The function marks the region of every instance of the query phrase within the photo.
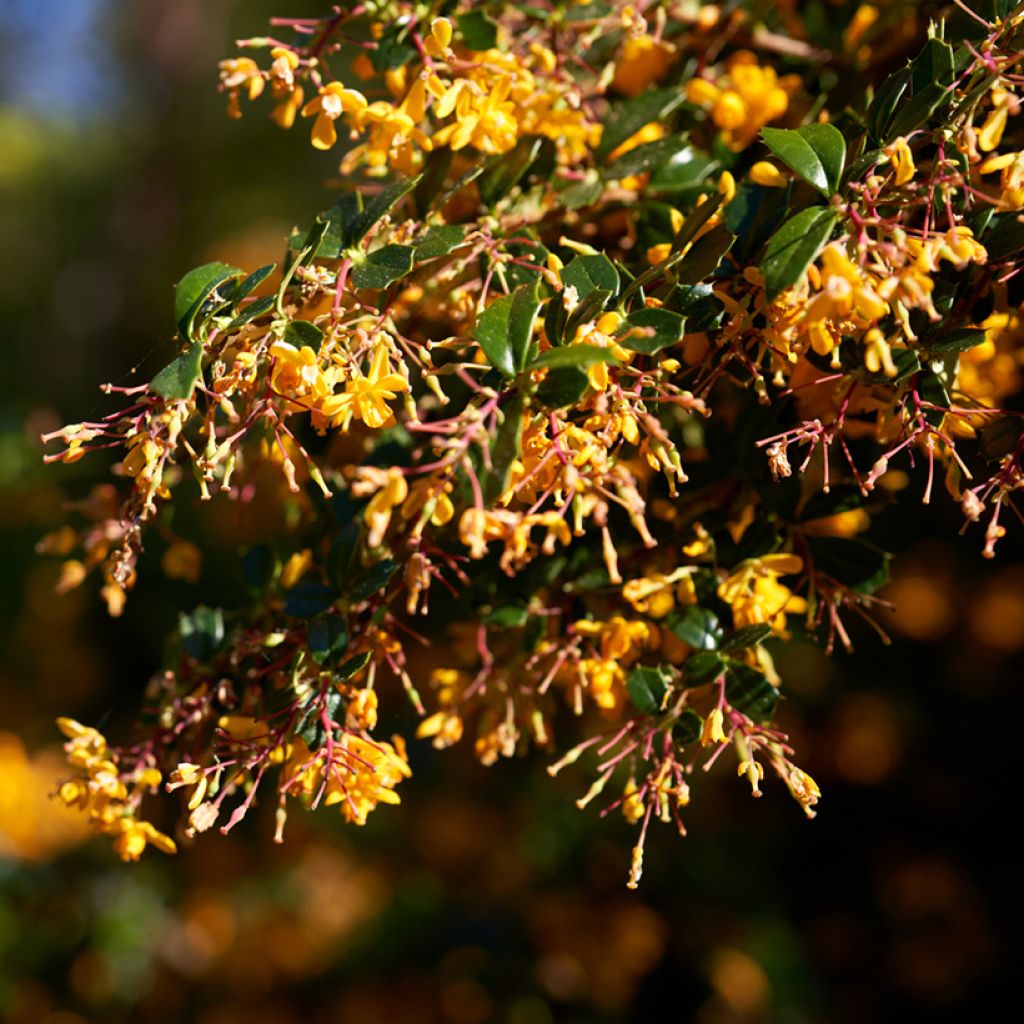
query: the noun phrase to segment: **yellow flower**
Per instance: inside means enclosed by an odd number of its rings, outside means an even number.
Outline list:
[[[898,187],[906,184],[912,180],[916,172],[916,167],[906,138],[900,136],[884,150],[896,172],[894,182]]]
[[[358,114],[367,108],[367,99],[359,92],[345,87],[339,82],[331,82],[322,88],[319,95],[302,108],[303,117],[316,116],[312,132],[312,143],[317,149],[327,150],[333,147],[337,141],[337,133],[334,122],[344,114]]]
[[[239,93],[244,90],[250,101],[255,99],[264,91],[265,83],[263,75],[255,61],[247,57],[240,57],[219,62],[221,88],[229,93],[228,113],[231,118],[238,118],[242,116],[239,100]]]
[[[750,178],[756,184],[766,187],[778,188],[785,187],[789,180],[782,171],[769,161],[758,161],[750,168]]]
[[[165,853],[172,854],[176,853],[176,845],[172,839],[155,828],[151,823],[130,817],[122,817],[110,828],[114,838],[114,849],[125,862],[133,862],[139,860],[147,845],[151,845]]]
[[[387,473],[385,484],[372,497],[365,510],[365,518],[370,527],[370,531],[367,540],[370,547],[377,547],[382,543],[390,522],[392,510],[403,503],[408,495],[408,487],[404,476],[398,468],[392,468]]]
[[[786,612],[801,613],[807,609],[807,603],[779,581],[779,576],[800,573],[803,568],[803,561],[796,555],[780,553],[747,560],[740,564],[718,587],[718,596],[732,607],[734,623],[737,628],[749,625],[767,623],[777,632],[782,632],[786,625]]]
[[[409,387],[409,382],[404,376],[391,372],[388,347],[384,341],[378,341],[372,357],[369,373],[365,376],[360,373],[346,384],[345,393],[327,397],[320,405],[321,412],[337,427],[346,431],[353,417],[363,422],[372,429],[379,429],[393,421],[393,414],[387,403]]]
[[[616,61],[613,85],[616,90],[629,97],[635,97],[663,77],[671,65],[676,48],[671,44],[654,38],[648,34],[629,36],[623,44],[621,55]]]
[[[370,813],[380,803],[398,804],[401,800],[394,788],[404,779],[411,776],[403,741],[400,736],[394,736],[391,743],[366,740],[347,732],[334,749],[343,757],[347,753],[352,755],[347,761],[349,772],[342,771],[340,781],[333,772],[328,785],[325,803],[329,805],[338,804],[345,820],[362,826]]]

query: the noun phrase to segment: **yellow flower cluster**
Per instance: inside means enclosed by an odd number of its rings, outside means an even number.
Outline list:
[[[687,85],[687,98],[692,102],[707,109],[713,122],[721,131],[726,144],[732,149],[738,151],[752,144],[761,128],[783,117],[788,110],[790,98],[800,85],[799,76],[789,75],[779,78],[773,68],[760,65],[752,52],[743,50],[735,53],[727,60],[721,73],[713,78],[693,78]]]
[[[140,768],[130,775],[131,793],[123,777],[117,760],[102,734],[69,718],[59,718],[57,724],[69,741],[64,745],[68,762],[76,772],[75,776],[61,784],[57,794],[67,806],[78,808],[87,814],[90,825],[96,830],[112,837],[115,850],[124,861],[138,861],[148,844],[166,853],[176,853],[176,842],[136,814],[144,793],[154,791],[161,783],[161,773],[154,767]]]

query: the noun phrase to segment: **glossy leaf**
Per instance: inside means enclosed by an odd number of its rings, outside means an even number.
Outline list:
[[[415,246],[414,259],[416,263],[446,255],[462,243],[466,235],[466,227],[459,225],[439,225],[430,228]]]
[[[623,143],[641,129],[652,122],[664,123],[669,116],[685,102],[685,92],[677,86],[659,89],[650,89],[638,96],[613,106],[605,120],[601,140],[596,152],[599,161],[603,161]]]
[[[806,182],[827,197],[837,190],[845,161],[846,144],[843,136],[833,125],[813,124],[794,130],[763,128],[761,134],[764,142],[773,153]]]
[[[540,305],[535,285],[521,285],[512,295],[499,296],[479,315],[475,332],[475,337],[492,365],[506,377],[513,377],[524,368],[531,348],[534,322]]]
[[[307,645],[315,662],[322,667],[329,667],[340,661],[348,647],[348,635],[345,621],[340,615],[328,615],[312,621],[307,628]]]
[[[618,364],[614,355],[609,349],[602,346],[586,344],[579,344],[550,349],[539,355],[530,365],[530,369],[565,367],[575,367],[584,368],[600,363]]]
[[[189,613],[180,613],[178,632],[182,646],[187,654],[199,661],[206,661],[213,657],[223,646],[226,638],[223,610],[200,605]]]
[[[700,651],[688,657],[683,667],[688,686],[701,686],[715,681],[724,671],[725,663],[719,654],[714,651]]]
[[[761,270],[765,283],[766,296],[771,299],[800,280],[803,275],[825,246],[838,220],[838,213],[833,207],[815,207],[803,211],[790,218],[770,239],[761,266]]]
[[[202,374],[201,370],[203,347],[199,342],[193,342],[186,351],[176,358],[155,376],[150,384],[150,389],[156,394],[168,401],[189,399]]]
[[[596,289],[603,289],[614,295],[618,293],[620,282],[619,274],[614,264],[605,254],[597,255],[578,255],[561,270],[561,278],[564,285],[574,287],[580,300],[584,298]]]
[[[284,333],[284,341],[298,348],[305,346],[318,350],[324,338],[324,332],[312,322],[301,320],[295,320],[288,323]]]
[[[655,714],[661,710],[661,705],[672,678],[670,671],[666,669],[646,666],[639,666],[631,670],[627,678],[627,691],[635,707],[644,714]]]
[[[708,609],[697,606],[690,606],[669,618],[668,626],[677,638],[696,650],[715,650],[722,636],[722,630],[718,617]]]
[[[762,623],[745,626],[735,631],[721,643],[720,648],[721,652],[734,652],[746,649],[762,643],[772,635],[772,626]]]
[[[652,354],[681,340],[685,321],[679,314],[666,309],[656,308],[642,308],[629,313],[622,326],[616,341],[625,348],[647,354]]]
[[[507,489],[512,463],[520,456],[524,407],[523,396],[516,391],[506,403],[501,407],[502,419],[495,434],[490,450],[491,469],[484,481],[484,497],[489,503],[495,500]]]
[[[771,684],[763,673],[743,663],[731,663],[728,669],[726,680],[725,695],[730,706],[746,715],[755,723],[766,724],[772,720],[779,698],[778,690]]]
[[[567,407],[575,403],[584,393],[589,385],[589,379],[584,371],[576,367],[566,366],[552,369],[538,387],[536,393],[537,400],[546,407],[554,409]]]
[[[185,275],[175,286],[174,312],[177,325],[182,338],[193,340],[193,330],[197,316],[206,304],[204,312],[208,315],[215,311],[207,301],[215,295],[221,298],[213,304],[223,306],[229,301],[228,290],[223,287],[226,283],[241,276],[242,272],[239,268],[220,262],[211,262],[194,269]]]
[[[365,261],[356,265],[352,271],[352,281],[358,288],[383,289],[409,273],[413,269],[415,249],[411,246],[398,244],[389,244],[368,254]]]

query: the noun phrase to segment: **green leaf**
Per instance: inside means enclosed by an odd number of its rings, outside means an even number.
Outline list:
[[[553,145],[550,140],[537,136],[523,136],[512,150],[496,158],[478,177],[478,186],[481,197],[488,207],[492,207],[509,193],[523,178],[531,167],[541,156],[545,148],[545,143]]]
[[[415,246],[414,259],[416,263],[446,255],[462,243],[467,232],[466,227],[459,225],[439,225],[430,228]]]
[[[627,691],[633,703],[638,710],[646,714],[657,714],[673,677],[669,669],[658,667],[637,666],[627,676]]]
[[[984,236],[982,241],[987,251],[990,263],[1003,261],[1014,255],[1024,248],[1024,226],[1017,213],[1011,213],[1000,217]]]
[[[683,611],[672,616],[668,622],[669,627],[678,639],[699,651],[703,650],[708,651],[716,649],[722,636],[722,629],[718,618],[711,610],[695,606],[689,606]]]
[[[201,367],[203,348],[199,342],[193,342],[188,349],[160,371],[150,383],[150,390],[167,401],[188,399],[202,376]]]
[[[349,639],[345,621],[340,615],[326,615],[311,622],[307,628],[307,645],[315,662],[322,667],[326,668],[340,661],[347,648]]]
[[[610,350],[602,346],[579,344],[550,349],[541,354],[530,364],[529,369],[572,367],[584,368],[601,362],[617,365],[618,361]]]
[[[682,316],[669,310],[658,308],[642,308],[629,313],[620,329],[617,339],[619,344],[630,350],[648,354],[652,354],[681,341],[685,321]]]
[[[189,613],[180,613],[178,632],[183,648],[188,655],[199,661],[209,661],[223,646],[226,635],[222,609],[198,606]]]
[[[512,464],[520,455],[524,408],[523,396],[515,391],[501,409],[503,418],[496,431],[490,450],[491,469],[484,481],[484,499],[489,502],[495,501],[507,489]]]
[[[585,372],[579,368],[566,366],[552,369],[538,387],[536,393],[537,400],[546,407],[553,409],[564,408],[574,404],[580,399],[589,386],[589,380]]]
[[[873,593],[888,582],[890,555],[866,541],[854,538],[830,537],[810,537],[808,541],[815,571],[824,573],[837,582],[861,594]]]
[[[352,280],[358,288],[383,289],[412,271],[415,251],[412,246],[397,244],[389,244],[368,254],[365,261],[356,265],[352,272]]]
[[[487,16],[484,11],[478,9],[458,14],[456,18],[463,43],[471,50],[482,51],[494,48],[497,42],[497,24]]]
[[[519,286],[513,294],[501,296],[495,300],[479,315],[475,331],[476,339],[493,366],[506,377],[513,377],[524,368],[531,346],[534,322],[540,305],[535,284]]]
[[[370,660],[371,656],[370,652],[363,652],[352,656],[347,659],[339,665],[334,675],[335,681],[345,681],[353,676],[367,665]]]
[[[688,137],[686,133],[680,133],[675,135],[640,145],[628,151],[612,163],[604,174],[606,178],[616,180],[656,170],[668,163],[675,155],[686,148]]]
[[[733,632],[720,646],[721,652],[734,652],[746,649],[760,644],[771,636],[773,628],[769,625],[764,623],[745,626]]]
[[[761,268],[765,283],[766,298],[772,299],[799,280],[824,248],[838,220],[838,212],[832,207],[815,207],[802,211],[785,222],[769,240]]]
[[[570,341],[574,339],[580,326],[596,319],[604,309],[613,293],[606,289],[595,289],[585,296],[568,315],[564,325],[564,337]],[[560,295],[549,301],[549,306],[562,306]]]
[[[745,714],[755,723],[766,724],[772,720],[779,698],[778,690],[768,681],[764,674],[745,664],[739,663],[731,663],[727,672],[725,692],[726,699],[732,708]]]
[[[270,277],[277,266],[276,262],[261,267],[251,273],[230,290],[229,298],[232,303],[236,303],[247,296],[269,277]]]
[[[409,65],[418,58],[417,52],[412,43],[407,41],[409,26],[409,22],[396,20],[389,23],[377,43],[377,48],[368,51],[372,66],[379,73]]]
[[[963,328],[948,331],[936,337],[927,339],[924,343],[931,353],[956,353],[966,351],[986,341],[986,331],[980,328]]]
[[[528,609],[521,605],[504,605],[493,609],[483,616],[482,620],[485,625],[500,628],[517,628],[525,625],[529,617]]]
[[[580,182],[576,182],[558,192],[559,201],[568,210],[575,210],[595,204],[603,194],[605,186],[603,181],[595,177]]]
[[[359,576],[351,586],[349,594],[352,601],[359,602],[366,600],[382,591],[394,575],[400,570],[401,566],[396,562],[390,559],[382,559]]]
[[[899,70],[889,75],[875,93],[866,113],[866,119],[869,131],[874,140],[879,143],[888,141],[888,126],[899,103],[910,86],[911,76],[910,67]]]
[[[299,618],[311,618],[330,608],[333,603],[335,595],[331,589],[315,578],[302,579],[286,592],[284,608],[285,613]]]
[[[276,306],[276,296],[272,295],[258,298],[248,305],[236,316],[229,322],[224,331],[229,333],[249,322],[269,313]]]
[[[688,658],[682,667],[686,676],[688,685],[693,687],[705,685],[714,681],[721,675],[725,668],[725,663],[716,651],[699,651]]]
[[[417,176],[416,178],[399,178],[388,184],[379,192],[366,201],[362,212],[355,217],[351,224],[347,241],[349,246],[355,245],[363,239],[374,225],[382,218],[406,195],[415,188],[419,180]]]
[[[596,154],[598,161],[602,162],[616,149],[639,130],[652,122],[665,123],[669,116],[685,102],[685,91],[678,87],[668,87],[661,89],[647,90],[639,96],[614,105],[604,120],[604,129]]]
[[[283,340],[297,348],[308,346],[318,350],[324,338],[324,332],[312,322],[300,320],[288,322],[284,333]]]
[[[609,291],[613,296],[618,293],[620,282],[619,273],[612,261],[604,254],[596,255],[578,255],[562,269],[561,276],[564,285],[574,287],[579,298],[583,299],[593,291],[599,289]]]
[[[1004,458],[1015,450],[1022,432],[1020,421],[1013,417],[1001,417],[983,426],[979,432],[979,454],[989,462],[996,462]]]
[[[737,237],[723,224],[719,224],[696,240],[676,268],[675,275],[677,282],[682,285],[692,285],[702,282],[716,270]]]
[[[673,723],[671,728],[673,740],[680,746],[685,746],[698,740],[703,732],[703,719],[692,709],[684,708]]]
[[[239,268],[220,262],[211,262],[194,269],[185,275],[175,287],[174,315],[182,339],[194,340],[193,331],[201,310],[205,316],[211,315],[218,306],[226,305],[229,300],[226,289],[220,291],[220,286],[233,279],[243,275]],[[213,297],[212,303],[207,302]]]
[[[433,201],[440,193],[448,176],[453,160],[452,150],[448,147],[439,147],[426,155],[422,172],[414,190],[414,202],[417,214],[421,219],[426,217]]]
[[[762,138],[771,151],[806,182],[827,197],[837,190],[845,161],[846,144],[843,136],[833,125],[821,124],[812,124],[796,130],[765,128],[761,131]]]

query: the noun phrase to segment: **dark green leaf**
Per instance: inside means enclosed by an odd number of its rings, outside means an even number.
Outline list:
[[[323,340],[324,334],[322,330],[310,321],[296,320],[288,323],[284,335],[284,341],[298,348],[308,346],[318,350]]]
[[[276,296],[267,296],[258,298],[248,305],[236,316],[230,322],[225,329],[228,334],[245,324],[266,314],[273,310],[276,304]]]
[[[507,377],[512,377],[525,367],[531,347],[534,323],[540,305],[535,282],[531,285],[523,285],[510,295],[501,296],[492,302],[478,317],[475,333],[476,339],[493,366]]]
[[[901,383],[920,371],[921,367],[919,356],[915,350],[906,348],[892,350],[892,359],[897,371],[893,376],[889,376],[882,370],[874,374],[864,369],[859,371],[865,383],[873,385],[886,385],[893,386]]]
[[[398,572],[401,567],[398,563],[390,559],[383,559],[358,577],[352,585],[349,594],[352,601],[359,602],[366,600],[382,591],[394,575]]]
[[[471,50],[482,51],[494,48],[497,42],[497,24],[488,17],[484,11],[477,9],[456,15],[460,35],[465,46]]]
[[[229,298],[232,303],[236,303],[247,296],[269,277],[276,270],[277,263],[272,263],[259,268],[251,273],[230,290]]]
[[[717,616],[711,610],[695,606],[689,606],[680,612],[673,614],[668,621],[669,627],[676,637],[696,650],[708,651],[716,649],[722,636],[722,629]]]
[[[659,711],[672,678],[670,669],[639,666],[632,670],[627,678],[627,691],[633,703],[638,710],[646,714],[654,714]]]
[[[523,396],[516,391],[501,409],[503,418],[496,431],[490,450],[491,469],[484,481],[484,496],[486,501],[493,502],[504,493],[508,485],[512,464],[520,456],[524,405]]]
[[[889,580],[889,554],[860,539],[837,537],[810,537],[808,541],[815,571],[823,573],[839,583],[859,593],[866,594],[874,593]]]
[[[679,746],[685,746],[698,740],[703,732],[703,719],[692,709],[687,708],[682,710],[672,725],[672,738]]]
[[[728,667],[725,692],[726,699],[732,708],[746,715],[755,723],[766,724],[772,720],[779,698],[778,690],[768,681],[764,674],[749,666],[741,663],[733,663]]]
[[[421,218],[425,218],[431,208],[432,202],[441,192],[450,170],[453,158],[452,150],[447,147],[439,147],[426,155],[423,171],[415,187],[413,197],[417,214]]]
[[[604,254],[596,255],[578,255],[562,269],[561,276],[564,285],[574,287],[579,298],[583,299],[591,292],[597,289],[605,290],[614,295],[618,293],[620,282],[619,273],[610,259]]]
[[[879,143],[887,142],[889,138],[888,127],[896,109],[910,85],[911,70],[907,67],[890,74],[876,92],[872,101],[867,110],[866,119],[871,136]]]
[[[226,634],[222,609],[198,606],[189,613],[180,613],[178,631],[183,648],[188,655],[199,661],[206,661],[213,657],[223,646]]]
[[[503,605],[485,614],[482,620],[485,625],[500,628],[517,628],[525,625],[529,616],[527,608],[520,605]]]
[[[671,114],[685,102],[685,91],[677,86],[659,89],[647,90],[639,96],[613,106],[605,118],[602,136],[596,154],[599,161],[603,161],[616,149],[639,130],[652,122],[665,123]]]
[[[352,280],[358,288],[383,289],[412,271],[415,250],[412,246],[397,244],[389,244],[368,254],[365,261],[356,265],[352,272]]]
[[[363,652],[352,656],[347,659],[339,665],[334,675],[335,681],[345,681],[353,676],[367,665],[370,660],[371,656],[370,652]]]
[[[668,346],[678,343],[682,338],[684,323],[683,316],[665,309],[655,308],[641,308],[630,313],[620,329],[617,341],[624,347],[631,350],[648,354],[653,354]]]
[[[574,183],[561,190],[558,194],[560,203],[568,210],[574,210],[595,204],[604,192],[605,184],[597,177]]]
[[[429,228],[422,238],[415,247],[414,258],[416,263],[446,255],[461,244],[465,237],[467,229],[460,225],[440,225]]]
[[[301,580],[286,592],[284,610],[286,614],[301,618],[311,618],[329,609],[334,600],[334,594],[331,589],[314,578]]]
[[[536,393],[537,400],[546,407],[554,409],[564,408],[576,403],[589,386],[589,379],[583,370],[573,367],[562,367],[550,370],[545,378],[538,387]]]
[[[831,207],[805,209],[788,220],[770,239],[761,267],[765,283],[766,298],[772,299],[800,279],[825,246],[838,220],[838,212]]]
[[[653,171],[663,166],[677,154],[686,148],[687,136],[684,132],[669,137],[642,144],[628,151],[611,164],[605,173],[606,178],[616,180]]]
[[[684,285],[696,284],[706,279],[717,269],[722,259],[731,247],[736,237],[725,225],[719,224],[696,240],[676,268],[675,277],[679,284]]]
[[[174,314],[177,325],[182,338],[192,340],[196,318],[202,308],[206,305],[205,314],[210,315],[214,310],[207,301],[216,293],[221,298],[213,303],[214,307],[224,305],[228,302],[227,289],[220,289],[225,283],[243,275],[239,268],[220,262],[211,262],[190,271],[175,286]]]
[[[356,215],[351,222],[346,233],[346,246],[351,247],[360,242],[377,222],[388,213],[406,195],[415,188],[419,180],[418,178],[399,178],[388,184],[379,192],[367,200],[361,212]]]
[[[772,152],[797,174],[826,197],[834,193],[837,189],[845,161],[845,141],[841,133],[833,125],[813,124],[795,130],[764,128],[761,133],[764,142]]]
[[[752,624],[741,628],[733,632],[720,646],[721,652],[736,652],[760,644],[772,635],[772,627],[767,624]]]
[[[396,21],[387,23],[375,49],[369,50],[370,61],[377,72],[384,72],[409,65],[418,58],[417,51],[408,39],[409,25],[408,21]]]
[[[583,368],[600,363],[617,364],[617,360],[609,349],[601,346],[586,344],[579,344],[550,349],[539,355],[530,365],[530,369],[565,367],[576,367]]]
[[[701,686],[713,682],[721,675],[725,668],[725,663],[716,651],[699,651],[689,657],[683,665],[683,669],[689,686]]]
[[[989,262],[999,262],[1007,259],[1024,249],[1024,223],[1018,213],[1010,213],[998,218],[997,222],[984,236],[982,241],[988,253]]]
[[[583,298],[570,313],[565,323],[564,336],[570,342],[575,338],[579,327],[596,319],[604,309],[612,294],[608,289],[595,289]],[[549,304],[561,305],[561,296],[556,296]]]
[[[182,400],[190,397],[196,385],[201,379],[201,365],[203,349],[199,342],[193,342],[188,349],[160,371],[153,379],[150,385],[152,391],[167,401]]]
[[[509,193],[521,181],[535,161],[541,156],[545,142],[550,144],[550,140],[535,136],[523,136],[512,150],[496,158],[479,176],[478,185],[481,197],[487,206],[492,207]]]
[[[979,454],[989,462],[997,462],[1015,450],[1022,433],[1022,427],[1020,421],[1013,417],[1001,417],[983,426],[979,432]]]
[[[931,353],[956,353],[966,351],[986,341],[986,331],[980,328],[963,328],[952,330],[926,340],[925,344]]]
[[[315,662],[323,668],[329,667],[339,662],[343,656],[348,646],[348,635],[345,621],[340,615],[331,614],[314,620],[307,628],[307,645]]]

